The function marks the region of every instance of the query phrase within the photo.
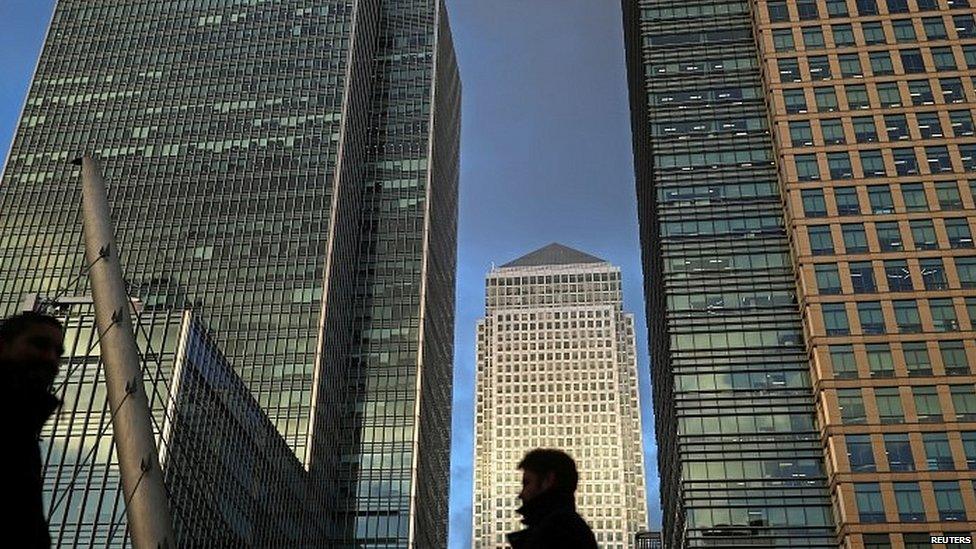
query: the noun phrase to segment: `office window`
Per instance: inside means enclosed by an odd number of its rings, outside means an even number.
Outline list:
[[[899,52],[904,72],[907,74],[918,73],[925,73],[925,67],[920,49],[901,49]]]
[[[972,297],[966,297],[965,302],[968,318],[969,318],[972,326],[976,329],[976,296]]]
[[[917,305],[917,302],[912,298],[907,300],[895,300],[893,303],[894,312],[897,324],[899,329],[899,333],[918,333],[922,331],[922,327]]]
[[[936,16],[934,17],[926,17],[922,18],[922,22],[926,37],[929,40],[941,40],[947,38],[948,34],[945,27],[941,16]]]
[[[881,107],[899,107],[903,104],[899,87],[897,82],[880,82],[875,85],[877,90]]]
[[[897,175],[901,176],[910,175],[915,175],[919,174],[917,159],[914,149],[910,148],[900,148],[892,149],[892,153]]]
[[[839,17],[846,17],[849,15],[846,0],[827,0],[825,1],[828,17],[832,18]]]
[[[846,253],[850,254],[857,253],[863,253],[868,251],[868,245],[863,223],[846,223],[841,225],[841,230],[845,247]]]
[[[780,79],[783,82],[798,82],[802,80],[799,69],[799,66],[797,58],[782,58],[777,60],[779,69]]]
[[[868,435],[845,435],[848,456],[852,472],[875,472],[875,463],[870,436]]]
[[[903,353],[909,376],[928,376],[932,375],[932,369],[927,347],[926,342],[904,342],[902,345]]]
[[[835,152],[827,153],[827,160],[831,179],[853,179],[853,170],[849,155],[845,150],[841,152]]]
[[[852,124],[854,129],[856,141],[859,143],[863,143],[876,142],[878,139],[874,118],[871,116],[866,116],[862,117],[854,117],[852,120]],[[877,155],[880,159],[880,154]]]
[[[780,52],[793,51],[795,50],[795,46],[792,29],[775,29],[773,32],[773,42],[775,51]]]
[[[904,13],[909,13],[910,9],[907,0],[886,0],[887,10],[889,14]]]
[[[864,549],[892,549],[892,547],[888,534],[863,534],[862,537],[864,545]],[[889,0],[889,6],[890,4],[892,0]]]
[[[937,48],[931,48],[931,52],[936,69],[942,71],[950,71],[958,69],[951,47],[939,47]]]
[[[916,249],[921,250],[938,249],[938,243],[933,221],[925,218],[924,220],[913,220],[909,222],[915,247]]]
[[[860,389],[838,389],[838,401],[842,419],[845,424],[862,424],[866,422],[866,416]]]
[[[800,20],[811,20],[819,18],[819,12],[816,0],[797,0],[797,7],[798,15]]]
[[[971,373],[963,341],[957,340],[939,341],[939,349],[941,358],[947,375],[968,375]]]
[[[925,450],[928,470],[933,471],[950,471],[955,469],[955,467],[950,448],[948,438],[946,433],[923,433],[922,437]]]
[[[857,192],[855,187],[835,187],[834,190],[835,201],[837,206],[838,215],[856,215],[860,214],[860,206]]]
[[[961,144],[958,145],[960,157],[964,170],[969,172],[976,171],[976,145],[968,144]]]
[[[938,299],[928,299],[929,306],[933,320],[935,331],[944,332],[959,330],[959,325],[951,298],[942,298]]]
[[[854,293],[877,293],[877,288],[871,261],[863,261],[861,262],[851,262],[849,266]]]
[[[950,392],[955,412],[955,417],[957,421],[976,421],[976,393],[974,393],[974,386],[970,384],[965,385],[954,385],[950,386]]]
[[[880,523],[886,521],[882,496],[878,483],[854,483],[855,498],[860,520],[861,522],[870,523]]]
[[[919,262],[922,276],[926,290],[943,290],[948,288],[948,282],[946,276],[945,268],[941,258],[921,258]]]
[[[976,257],[955,257],[954,260],[961,287],[965,289],[969,289],[976,288]]]
[[[932,386],[913,386],[912,390],[919,422],[922,423],[930,423],[943,422],[942,411],[936,387]]]
[[[960,39],[976,37],[976,22],[972,14],[965,14],[961,15],[953,15],[953,25]]]
[[[814,89],[815,100],[819,112],[830,112],[838,110],[838,104],[836,94],[833,87],[821,87]]]
[[[820,121],[821,131],[826,145],[837,144],[845,144],[845,138],[844,131],[841,119],[821,119]]]
[[[951,160],[949,155],[948,148],[944,146],[930,146],[925,148],[926,158],[931,173],[940,173],[953,171]]]
[[[976,44],[967,44],[962,46],[965,61],[967,65],[967,68],[972,69],[976,68]]]
[[[817,158],[815,154],[795,155],[795,163],[799,182],[800,181],[812,181],[820,179],[818,163],[817,162]]]
[[[966,521],[966,514],[964,505],[960,491],[958,481],[934,481],[933,486],[940,520],[945,521]]]
[[[829,225],[812,225],[808,227],[808,232],[811,248],[813,255],[829,255],[834,253],[834,249]]]
[[[870,374],[873,377],[882,377],[880,378],[894,377],[895,372],[892,354],[889,346],[886,342],[879,344],[866,344],[866,350]]]
[[[826,217],[827,213],[823,192],[821,189],[809,189],[801,191],[801,200],[803,205],[804,215],[807,217]]]
[[[772,0],[767,3],[769,18],[771,22],[782,22],[789,21],[789,13],[786,1],[776,0]]]
[[[884,318],[880,302],[874,301],[858,302],[857,305],[858,314],[862,333],[868,335],[882,334],[886,332]]]
[[[939,84],[942,91],[943,101],[946,103],[955,103],[967,101],[962,83],[960,78],[939,78]]]
[[[973,241],[968,222],[966,218],[946,218],[944,222],[950,245],[951,248],[958,249],[973,248]]]
[[[887,173],[882,154],[880,150],[872,149],[868,150],[860,150],[859,154],[862,166],[863,177],[867,178],[883,176]]]
[[[809,121],[791,121],[789,124],[791,143],[793,147],[808,146],[813,145],[813,140],[811,127]]]
[[[949,111],[950,123],[953,130],[953,135],[957,137],[970,136],[974,136],[974,125],[972,116],[970,110],[960,110],[958,111]]]
[[[830,345],[829,350],[831,365],[835,378],[842,379],[849,379],[858,377],[857,365],[853,349],[851,345]]]
[[[929,105],[934,103],[934,96],[928,80],[916,80],[908,82],[909,92],[913,106]]]
[[[883,435],[886,453],[890,471],[895,472],[909,472],[915,470],[914,462],[909,441],[908,435],[901,433],[888,433]]]
[[[862,22],[861,24],[862,32],[865,38],[866,45],[886,44],[886,37],[881,22],[874,22]]]
[[[826,332],[826,335],[832,336],[850,335],[850,330],[846,310],[843,303],[824,303],[822,307]]]
[[[891,222],[879,222],[875,224],[876,231],[881,251],[885,252],[894,251],[900,251],[904,249],[904,245],[899,228],[898,222],[893,221]]]
[[[917,41],[917,37],[913,25],[912,19],[900,19],[892,21],[892,25],[896,42],[901,43],[909,43]]]
[[[853,29],[851,24],[836,24],[831,26],[831,30],[834,42],[837,47],[847,47],[856,45]]]
[[[825,47],[825,42],[823,33],[820,26],[812,26],[810,27],[803,27],[801,31],[803,38],[805,49],[820,49]]]
[[[879,12],[876,0],[856,0],[857,9],[858,15],[864,16],[867,15],[875,15],[879,14]]]
[[[817,264],[815,268],[818,292],[823,295],[841,294],[841,287],[839,273],[836,264]]]
[[[783,90],[784,101],[786,112],[790,114],[806,113],[808,109],[807,108],[806,101],[803,89]]]
[[[881,424],[900,424],[904,423],[904,413],[902,408],[900,395],[898,387],[887,387],[885,388],[877,388],[874,390],[877,407]]]
[[[965,432],[960,432],[964,451],[967,463],[967,468],[970,470],[976,470],[976,432],[972,431]]]
[[[917,126],[923,139],[935,138],[944,136],[942,130],[938,112],[916,112]]]
[[[838,59],[840,68],[841,75],[844,77],[850,77],[863,76],[863,71],[858,54],[854,53],[852,54],[842,54],[838,55]]]
[[[878,76],[895,74],[894,68],[891,60],[890,55],[886,50],[881,52],[873,52],[869,53],[870,63],[873,75]]]
[[[906,210],[910,212],[919,211],[927,211],[929,210],[923,184],[919,183],[911,184],[903,183],[901,187],[902,196],[906,206]]]
[[[908,124],[907,117],[903,114],[889,114],[884,116],[885,124],[888,137],[890,141],[910,139],[910,134],[908,128]]]
[[[888,185],[870,185],[868,189],[869,202],[874,214],[887,214],[894,213],[894,205],[890,190]]]
[[[895,482],[893,485],[896,503],[898,508],[899,518],[900,522],[920,522],[925,521],[925,512],[921,493],[917,482]]]
[[[963,204],[957,181],[943,181],[935,183],[936,193],[941,210],[959,210],[963,209]]]
[[[826,55],[812,55],[807,58],[807,64],[810,68],[810,80],[830,80],[831,76],[830,71],[830,61],[828,60]]]
[[[845,92],[849,107],[850,110],[865,109],[870,108],[870,103],[867,91],[866,85],[860,84],[845,85]]]

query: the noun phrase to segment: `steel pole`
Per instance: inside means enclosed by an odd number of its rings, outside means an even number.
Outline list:
[[[105,185],[98,162],[89,156],[80,160],[82,167],[83,219],[87,263],[92,267],[89,273],[108,397],[112,415],[112,423],[132,544],[137,549],[154,549],[175,547],[172,520],[157,451],[148,401],[141,372],[141,365],[129,309],[130,301],[124,286],[118,252],[111,221]]]

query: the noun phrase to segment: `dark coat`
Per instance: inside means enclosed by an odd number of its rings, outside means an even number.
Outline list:
[[[526,529],[508,534],[507,538],[513,549],[597,549],[595,537],[589,526],[577,512],[573,494],[560,491],[549,491],[541,494],[523,505],[517,512],[523,516],[522,522],[526,525]]]
[[[0,366],[0,413],[8,424],[9,436],[6,440],[4,452],[10,461],[5,468],[9,479],[5,487],[5,501],[4,521],[9,521],[4,530],[11,540],[17,539],[17,546],[27,549],[49,548],[51,544],[42,498],[43,466],[39,443],[39,435],[43,426],[60,404],[59,400],[46,390],[28,388],[18,382],[8,369]]]

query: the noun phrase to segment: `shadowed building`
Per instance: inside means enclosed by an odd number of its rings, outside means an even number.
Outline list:
[[[286,0],[278,2],[138,2],[62,0],[57,4],[0,186],[0,312],[12,314],[25,293],[86,293],[77,168],[67,162],[86,153],[102,160],[125,277],[133,294],[146,302],[202,311],[218,346],[312,478],[307,508],[334,546],[442,546],[446,544],[456,234],[460,85],[446,12],[441,0]]]
[[[518,514],[521,473],[516,467],[527,451],[538,447],[563,449],[575,459],[581,477],[576,495],[577,510],[592,528],[600,547],[622,549],[630,547],[636,533],[646,528],[647,516],[636,367],[633,316],[622,309],[620,270],[601,259],[558,244],[552,244],[492,270],[487,277],[485,318],[478,321],[477,349],[475,482],[473,547],[479,549],[508,547],[504,534],[521,529]]]
[[[641,229],[653,358],[665,532],[670,547],[754,545],[758,536],[775,546],[928,547],[931,535],[971,534],[976,528],[972,470],[976,467],[976,258],[972,236],[976,226],[976,140],[973,123],[976,28],[973,5],[965,0],[823,0],[683,3],[647,0],[624,0],[624,5]],[[744,463],[737,452],[749,448],[754,454]],[[822,517],[828,494],[833,513]],[[806,531],[805,541],[789,533]]]

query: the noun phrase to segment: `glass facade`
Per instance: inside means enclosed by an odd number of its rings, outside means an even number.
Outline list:
[[[85,153],[102,160],[124,272],[132,294],[151,306],[191,307],[205,315],[219,347],[313,479],[308,507],[335,546],[398,547],[410,543],[438,546],[446,544],[460,87],[446,11],[440,0],[263,0],[118,3],[62,0],[56,8],[0,186],[0,313],[13,313],[25,293],[85,292],[78,169],[68,161]]]
[[[203,324],[189,312],[135,303],[134,324],[164,477],[173,512],[175,532],[179,546],[239,546],[298,545],[315,538],[316,523],[303,524],[303,500],[308,474],[252,395],[215,346]],[[44,462],[44,497],[53,542],[60,547],[129,547],[125,506],[117,462],[93,306],[90,298],[67,297],[56,300],[33,300],[30,308],[56,315],[65,326],[65,353],[55,387],[64,404],[43,429],[41,449]]]
[[[665,543],[667,547],[750,546],[836,547],[801,321],[797,314],[796,285],[766,109],[749,1],[685,2],[638,0],[623,2],[640,223],[648,317]],[[798,95],[792,108],[803,113],[818,104],[830,110],[840,103],[831,89],[808,99]],[[829,171],[846,174],[850,160],[838,157],[828,170],[811,156],[804,165],[804,178],[812,180]],[[816,196],[807,200],[813,214],[822,216]],[[798,146],[804,146],[805,128],[797,127]],[[800,68],[787,59],[785,76]],[[792,3],[776,4],[785,18]],[[825,273],[824,283],[835,284],[833,277]],[[830,230],[819,236],[827,245]],[[793,37],[781,47],[802,41]]]

